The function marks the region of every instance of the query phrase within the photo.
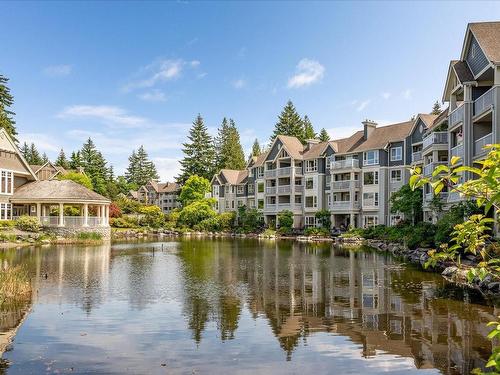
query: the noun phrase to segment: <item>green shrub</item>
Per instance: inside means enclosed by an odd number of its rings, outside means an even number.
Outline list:
[[[364,235],[364,229],[362,228],[350,228],[347,232],[340,234],[340,237],[343,238],[356,238],[360,237],[361,238],[365,238]]]
[[[143,204],[135,200],[130,199],[125,197],[121,197],[116,200],[116,204],[120,209],[122,213],[127,214],[132,214],[139,213],[141,208]]]
[[[204,200],[196,201],[188,205],[181,210],[179,217],[178,223],[192,228],[197,224],[201,223],[202,221],[212,217],[215,217],[217,214],[212,207],[212,202],[208,199]]]
[[[328,237],[330,236],[330,233],[328,229],[327,228],[309,227],[304,230],[304,234],[307,236],[311,236]]]
[[[79,232],[76,236],[77,239],[82,240],[98,241],[102,240],[102,234],[95,232]]]
[[[138,219],[135,217],[125,215],[119,218],[110,218],[110,224],[112,227],[119,228],[137,228],[138,226]]]
[[[262,234],[262,236],[267,237],[272,237],[276,236],[276,231],[270,228],[266,228]]]
[[[248,209],[246,206],[238,207],[238,212],[239,228],[243,232],[247,233],[252,232],[257,232],[263,225],[264,221],[263,216],[261,212],[255,208]]]
[[[293,224],[294,221],[293,212],[289,210],[284,210],[278,213],[279,233],[283,234],[287,234],[292,232]]]
[[[20,230],[32,232],[39,232],[41,228],[41,224],[38,218],[34,216],[20,216],[16,221],[16,227]]]
[[[71,171],[63,174],[58,175],[57,179],[62,180],[70,180],[79,184],[91,190],[93,190],[93,186],[92,181],[86,174],[78,172]]]
[[[154,228],[158,228],[162,226],[165,222],[165,216],[159,206],[152,205],[148,205],[150,206],[145,206],[141,207],[139,211],[143,216],[139,220],[139,225]]]
[[[15,227],[16,222],[13,220],[4,220],[0,221],[0,230],[3,229],[10,229]]]
[[[321,210],[317,212],[316,212],[315,216],[322,228],[330,229],[331,227],[331,214],[329,210]]]

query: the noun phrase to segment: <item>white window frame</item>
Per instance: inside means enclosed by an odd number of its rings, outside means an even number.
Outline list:
[[[306,160],[306,173],[315,172],[319,171],[318,170],[318,166],[317,159],[314,159],[310,160]]]
[[[11,170],[4,169],[0,169],[0,194],[5,195],[12,195],[14,192],[14,172]]]
[[[317,196],[315,195],[311,196],[307,196],[305,197],[304,206],[307,208],[317,208]],[[312,199],[312,206],[308,206],[307,203],[307,202],[309,198]]]
[[[315,216],[310,216],[310,215],[304,217],[304,227],[307,228],[313,227],[317,227],[318,223],[318,222]]]
[[[398,146],[396,147],[392,147],[390,150],[390,161],[401,161],[402,159],[402,146]]]
[[[368,227],[374,227],[378,225],[378,216],[376,215],[365,215],[363,218],[363,224],[365,228]],[[371,224],[368,224],[368,221],[372,221]]]
[[[243,194],[244,192],[244,185],[238,185],[237,188],[237,194]]]
[[[254,184],[249,184],[248,187],[248,194],[254,194],[254,190],[255,190]]]
[[[363,172],[363,185],[366,186],[378,185],[379,183],[379,172],[377,171],[366,171],[368,172]],[[367,174],[373,174],[373,182],[374,183],[370,184],[365,183],[365,175],[369,175]]]
[[[365,151],[363,154],[363,165],[378,165],[379,163],[379,151],[377,150],[372,150],[368,151]],[[368,158],[368,155],[372,154],[373,152],[373,158]]]
[[[257,178],[263,178],[264,176],[264,167],[262,166],[260,167],[258,167],[257,170]]]
[[[378,207],[379,205],[379,197],[378,192],[364,192],[363,195],[363,206],[372,207]],[[373,202],[373,204],[370,204],[364,203],[368,201],[369,203]],[[371,195],[373,197],[369,198],[368,197],[366,197]]]
[[[305,179],[305,187],[303,187],[307,190],[313,190],[315,187],[314,178],[310,177]],[[308,181],[312,181],[312,185],[309,189],[308,185]]]
[[[402,179],[402,174],[403,174],[401,169],[393,169],[395,170],[391,170],[391,182],[401,182],[403,178]],[[392,174],[396,172],[399,172],[399,178],[395,178]]]
[[[12,204],[10,203],[0,203],[0,220],[8,220],[12,219]]]

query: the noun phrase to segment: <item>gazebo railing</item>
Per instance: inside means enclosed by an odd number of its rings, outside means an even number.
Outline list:
[[[83,227],[86,219],[82,216],[63,216],[63,227]],[[59,226],[59,216],[41,216],[40,219],[42,226],[52,227]],[[87,219],[87,226],[101,226],[104,222],[104,218],[100,217],[89,216]]]

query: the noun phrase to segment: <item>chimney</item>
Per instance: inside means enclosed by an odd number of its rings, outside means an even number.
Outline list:
[[[364,125],[364,138],[367,139],[369,138],[377,126],[377,123],[371,120],[366,119],[366,120],[361,123]]]
[[[318,144],[320,141],[317,139],[307,139],[305,140],[306,144],[306,150],[308,150],[313,146],[311,145]]]

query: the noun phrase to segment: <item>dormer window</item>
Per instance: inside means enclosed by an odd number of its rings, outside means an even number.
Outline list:
[[[306,163],[306,172],[315,172],[318,170],[317,163],[317,159],[312,159],[314,160],[307,160]]]
[[[396,147],[391,148],[390,153],[390,160],[393,161],[398,161],[402,160],[402,147],[400,146]]]

